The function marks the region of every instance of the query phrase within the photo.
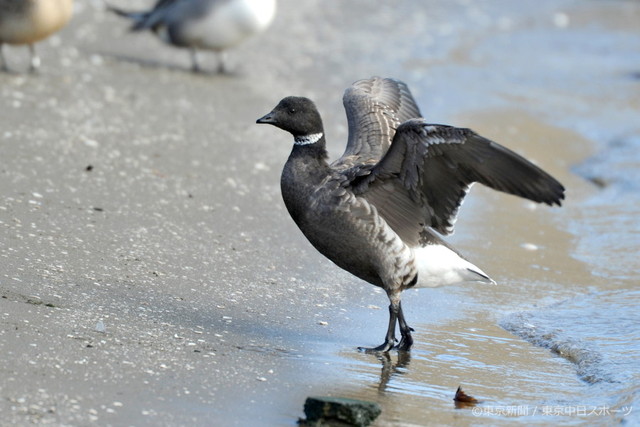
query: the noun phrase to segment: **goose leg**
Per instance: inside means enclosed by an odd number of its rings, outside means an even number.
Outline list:
[[[399,304],[398,319],[401,336],[401,339],[399,343],[395,348],[401,351],[409,351],[413,343],[413,339],[410,333],[415,330],[407,325],[402,309],[400,302]]]
[[[389,322],[388,329],[386,334],[384,343],[377,347],[373,348],[369,348],[359,347],[359,350],[367,352],[387,352],[393,348],[396,342],[395,335],[395,331],[396,325],[398,318],[398,314],[400,310],[399,303],[395,304],[392,302],[389,306]]]

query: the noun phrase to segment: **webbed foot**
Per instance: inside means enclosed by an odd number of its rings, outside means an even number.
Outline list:
[[[385,340],[385,341],[382,345],[372,348],[362,347],[358,347],[358,350],[367,353],[371,354],[372,353],[384,353],[388,352],[392,349],[393,349],[395,344],[395,340]]]
[[[399,344],[394,348],[400,351],[409,351],[413,344],[413,339],[411,334],[408,330],[407,332],[403,334]],[[414,329],[410,329],[411,332]]]

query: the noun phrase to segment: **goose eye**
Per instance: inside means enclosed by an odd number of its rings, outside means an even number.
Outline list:
[[[289,110],[289,114],[293,114],[297,112],[296,111],[295,108],[290,108]]]

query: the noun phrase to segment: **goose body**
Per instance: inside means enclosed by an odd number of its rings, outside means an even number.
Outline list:
[[[413,287],[431,287],[469,282],[495,283],[486,273],[465,259],[435,233],[450,234],[460,205],[470,186],[476,181],[498,190],[550,205],[559,204],[564,197],[564,189],[560,183],[539,168],[515,153],[466,129],[430,124],[423,119],[407,86],[400,81],[376,77],[356,82],[346,90],[343,100],[349,124],[349,137],[345,154],[333,163],[328,162],[322,120],[312,100],[301,97],[285,97],[270,113],[259,119],[258,123],[271,124],[291,133],[294,138],[294,146],[281,176],[281,190],[286,207],[300,229],[315,248],[338,266],[366,281],[385,290],[390,300],[390,320],[384,344],[369,350],[388,351],[395,346],[395,330],[398,323],[402,338],[396,348],[408,351],[413,343],[411,330],[404,317],[400,301],[401,291]]]
[[[383,288],[395,287],[401,290],[411,287],[434,287],[470,281],[491,281],[481,270],[462,258],[431,231],[424,230],[421,244],[413,246],[402,240],[379,213],[375,206],[365,198],[357,196],[349,189],[351,181],[342,172],[333,170],[323,161],[316,165],[304,155],[305,149],[293,150],[302,151],[302,155],[292,154],[283,171],[281,182],[281,189],[285,204],[291,216],[313,246],[338,266],[370,283]],[[435,274],[438,269],[445,270],[440,274]],[[418,275],[420,268],[424,273]]]

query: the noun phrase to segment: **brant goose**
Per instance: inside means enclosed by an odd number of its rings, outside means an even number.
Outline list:
[[[158,0],[153,8],[146,12],[127,12],[108,5],[110,10],[133,21],[132,31],[152,30],[165,42],[178,47],[187,47],[191,50],[192,69],[195,73],[200,71],[197,56],[197,49],[215,50],[220,56],[218,72],[225,72],[224,50],[235,46],[251,36],[266,29],[274,17],[276,6],[276,0]]]
[[[271,124],[293,134],[294,144],[281,176],[282,196],[290,215],[313,246],[335,264],[362,279],[385,290],[390,301],[388,328],[383,345],[361,350],[387,352],[395,346],[395,329],[398,322],[401,338],[396,349],[409,350],[413,342],[411,331],[403,314],[400,298],[401,291],[413,287],[432,287],[468,282],[495,283],[486,273],[466,260],[436,234],[448,235],[452,232],[458,210],[471,185],[478,182],[494,189],[542,203],[561,205],[565,188],[554,178],[516,153],[467,129],[429,123],[423,119],[407,86],[398,80],[375,77],[358,81],[345,91],[343,102],[347,114],[349,134],[345,153],[333,163],[328,164],[322,120],[313,102],[305,97],[286,97],[269,113],[259,119],[256,123]]]
[[[40,65],[40,60],[35,51],[33,44],[49,36],[63,27],[71,18],[73,11],[73,0],[0,0],[0,66],[3,71],[8,71],[8,67],[2,52],[3,43],[20,45],[28,44],[30,52],[30,71],[34,73]]]

